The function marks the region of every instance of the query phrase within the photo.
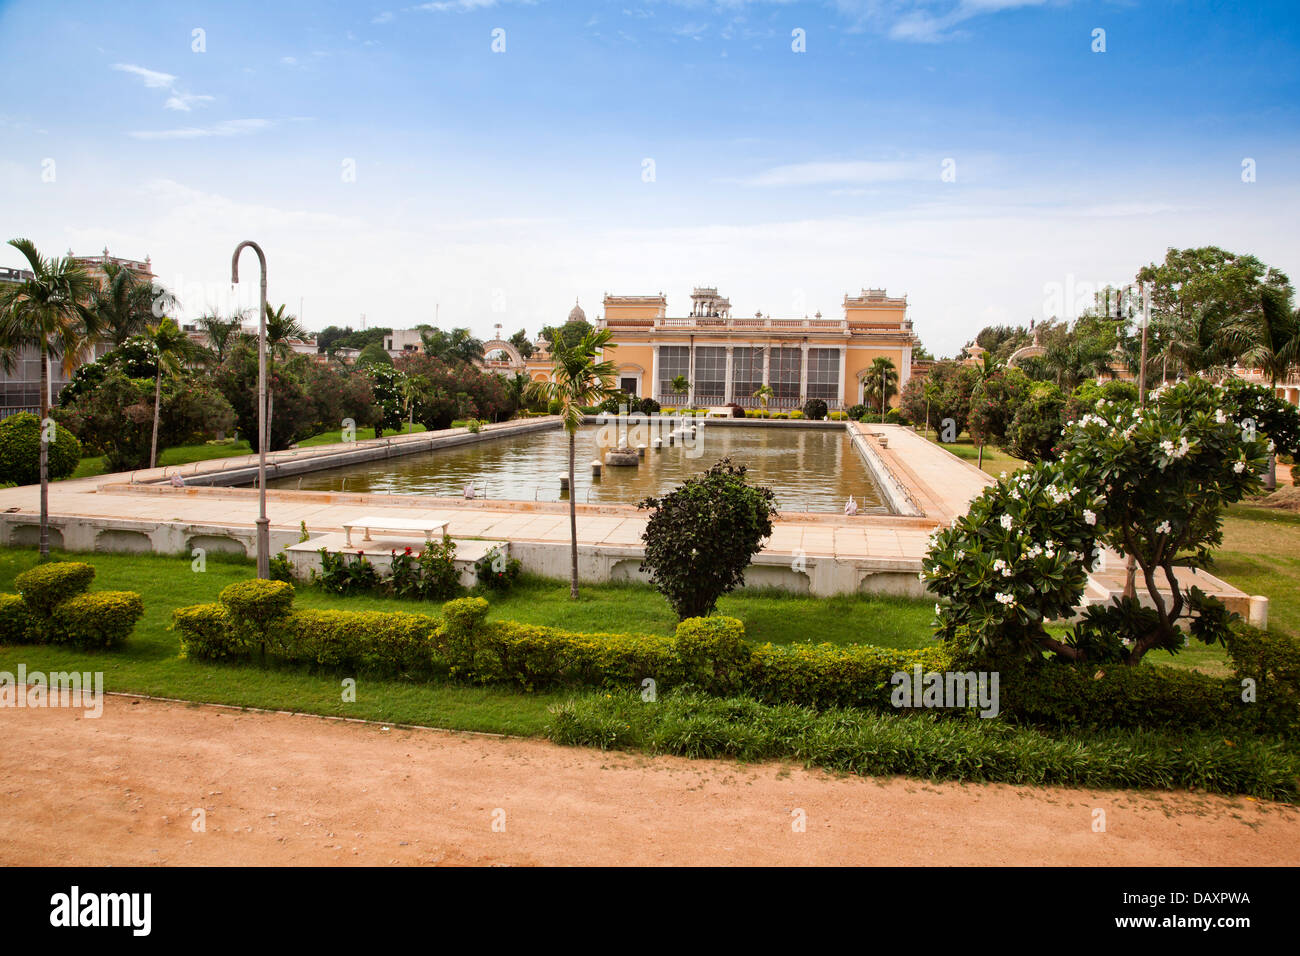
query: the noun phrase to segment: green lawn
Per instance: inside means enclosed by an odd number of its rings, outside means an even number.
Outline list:
[[[995,476],[1003,471],[1013,472],[1025,465],[1024,461],[1009,455],[993,445],[985,445],[983,452],[982,470]],[[979,450],[969,437],[961,438],[957,442],[947,443],[938,441],[935,431],[931,430],[928,436],[929,440],[959,457],[972,463],[979,463]]]
[[[337,429],[327,432],[323,432],[298,442],[296,447],[303,448],[342,442],[342,429]],[[404,423],[400,432],[386,432],[384,437],[391,437],[401,434],[411,434],[420,433],[426,430],[423,425],[416,423],[411,427]],[[375,430],[371,427],[363,427],[355,429],[355,441],[363,441],[375,438]]]
[[[179,658],[177,636],[168,629],[173,608],[213,600],[226,584],[253,577],[252,562],[210,555],[205,573],[193,573],[188,556],[98,554],[59,556],[91,561],[97,568],[96,589],[129,589],[142,593],[147,610],[130,643],[121,651],[96,656],[52,647],[0,647],[0,669],[13,671],[19,662],[38,670],[103,669],[109,689],[189,699],[389,721],[530,735],[543,732],[548,706],[568,697],[566,693],[526,694],[504,689],[362,680],[357,703],[343,704],[337,676],[287,670],[192,663]],[[723,597],[718,611],[743,620],[749,640],[782,644],[801,642],[866,643],[902,648],[927,647],[931,642],[932,603],[862,595],[821,599],[756,589]],[[676,621],[663,598],[646,585],[630,584],[584,585],[579,601],[570,601],[567,583],[525,576],[508,595],[490,595],[491,617],[593,632],[671,633]],[[1300,634],[1300,515],[1241,505],[1230,509],[1216,572],[1246,591],[1269,595],[1271,628]],[[437,612],[437,606],[373,596],[340,598],[300,585],[295,602],[302,607]],[[1148,660],[1220,674],[1229,673],[1223,648],[1195,645],[1177,655],[1154,652]],[[0,549],[0,591],[12,592],[14,575],[36,563],[34,550]]]
[[[225,585],[254,576],[252,562],[210,555],[204,573],[193,572],[189,556],[104,554],[55,556],[88,561],[97,568],[95,590],[124,589],[141,592],[147,609],[130,642],[118,652],[91,655],[69,649],[39,646],[0,647],[0,669],[13,672],[21,661],[31,670],[95,669],[104,671],[107,689],[201,701],[364,718],[392,722],[529,735],[542,733],[549,706],[569,697],[568,693],[526,694],[512,690],[360,679],[356,703],[342,703],[339,677],[293,670],[195,663],[178,658],[178,638],[169,628],[173,608],[214,600]],[[871,642],[903,647],[922,646],[930,640],[928,603],[846,597],[823,601],[771,592],[730,595],[719,608],[744,620],[751,639],[781,643],[813,639],[838,643]],[[507,595],[491,597],[493,617],[586,631],[672,632],[676,623],[663,598],[645,585],[584,586],[580,601],[570,602],[567,583],[528,578]],[[438,606],[372,596],[340,598],[300,585],[294,602],[302,607],[437,612]],[[35,550],[0,549],[0,591],[12,592],[14,576],[36,563]]]
[[[159,455],[159,465],[163,467],[174,466],[209,460],[251,454],[251,449],[247,441],[230,439],[193,445],[179,446],[163,449]],[[106,473],[106,460],[104,456],[82,458],[72,478],[81,478],[98,476]]]

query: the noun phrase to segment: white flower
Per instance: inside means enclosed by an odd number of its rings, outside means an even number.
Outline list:
[[[1015,603],[1014,596],[1008,593],[995,593],[995,599],[1000,603],[1004,605],[1010,605]]]
[[[1171,525],[1169,521],[1165,519],[1156,529],[1157,534],[1169,534],[1171,531]]]
[[[937,602],[934,607],[936,616],[941,615],[942,611],[941,605]]]
[[[1274,441],[1270,440],[1267,446],[1267,450],[1270,454],[1274,452],[1276,447]]]
[[[1084,509],[1083,514],[1086,524],[1091,526],[1096,524],[1096,515],[1091,509]]]
[[[1054,549],[1048,547],[1044,552],[1045,556],[1049,558],[1054,558],[1056,553]]]
[[[1233,469],[1234,473],[1241,474],[1245,469],[1245,462],[1239,461],[1234,464]]]
[[[999,520],[1003,529],[1010,530],[1013,524],[1013,520],[1009,514],[1003,514]]]
[[[1225,424],[1227,421],[1227,417],[1222,409],[1217,409],[1215,415],[1215,420],[1217,424]]]
[[[918,579],[921,583],[926,581],[926,572],[923,570],[918,573]]]

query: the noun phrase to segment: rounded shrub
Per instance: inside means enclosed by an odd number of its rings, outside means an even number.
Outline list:
[[[232,660],[247,657],[251,647],[237,634],[227,608],[221,604],[212,603],[175,609],[172,628],[180,634],[181,657],[204,660]]]
[[[39,565],[19,574],[15,579],[15,585],[27,606],[32,612],[42,617],[49,617],[59,603],[87,591],[95,574],[94,566],[80,562],[52,562]]]
[[[60,603],[54,610],[51,618],[50,639],[52,643],[68,644],[83,649],[110,649],[125,643],[145,609],[139,593],[127,591],[104,591],[78,595]]]
[[[40,419],[32,413],[19,413],[0,421],[0,480],[22,485],[37,484],[40,479],[39,461],[41,430]],[[54,441],[48,446],[48,476],[52,480],[68,477],[76,470],[81,456],[81,443],[72,432],[56,424]]]
[[[862,404],[854,404],[847,409],[847,414],[849,418],[855,421],[861,421],[864,415],[868,410],[866,405]]]
[[[814,398],[808,400],[804,405],[802,410],[803,416],[811,420],[821,421],[826,418],[828,411],[827,403],[823,400],[818,398]]]
[[[19,595],[7,594],[0,594],[0,644],[15,644],[32,642],[35,638],[35,622],[26,604]]]
[[[294,587],[286,582],[260,579],[253,579],[232,584],[223,589],[219,596],[220,603],[225,606],[236,621],[251,624],[259,628],[285,617],[291,609],[294,595]]]

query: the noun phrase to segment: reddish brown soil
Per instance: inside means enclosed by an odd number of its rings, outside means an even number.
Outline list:
[[[1293,807],[1187,793],[1151,794],[841,777],[779,764],[745,765],[563,748],[542,741],[455,734],[109,697],[100,720],[67,710],[0,710],[0,864],[448,864],[945,864],[1147,864],[1300,865],[1300,812]],[[1106,833],[1093,832],[1094,808],[1106,813]],[[806,833],[792,830],[795,809],[806,812]],[[206,832],[192,829],[196,807],[206,812]],[[504,813],[504,832],[493,831],[494,811]]]

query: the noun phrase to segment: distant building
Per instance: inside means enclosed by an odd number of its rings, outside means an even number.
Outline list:
[[[395,330],[385,336],[383,342],[384,349],[394,358],[406,353],[417,353],[423,351],[422,330],[414,329]]]
[[[0,418],[25,411],[39,414],[41,369],[39,350],[34,347],[26,347],[17,354],[13,373],[0,370]],[[144,281],[151,282],[155,279],[148,256],[143,260],[123,259],[110,256],[107,247],[100,256],[73,256],[70,251],[68,256],[85,270],[98,288],[102,288],[107,279],[103,266],[111,263],[127,268]],[[70,380],[62,360],[50,361],[49,376],[49,404],[54,404],[61,389]],[[110,348],[107,343],[100,342],[80,355],[73,357],[73,369],[101,357]],[[22,269],[0,268],[0,285],[21,283],[31,277],[31,272]]]
[[[791,409],[812,398],[821,398],[833,409],[861,402],[866,377],[875,358],[888,357],[897,369],[900,391],[910,377],[915,339],[905,297],[890,296],[882,289],[862,289],[859,295],[843,297],[843,318],[774,317],[760,312],[751,317],[733,317],[731,303],[713,287],[696,287],[691,294],[691,307],[685,315],[670,316],[665,295],[604,296],[604,314],[594,325],[612,331],[615,349],[605,354],[617,366],[617,382],[622,391],[672,405],[688,401],[700,406],[733,403],[752,408],[762,404],[753,394],[766,384],[772,389],[771,409]],[[526,363],[530,377],[536,380],[550,376],[550,359],[545,342]],[[690,383],[687,394],[675,393],[671,382],[680,375]],[[586,318],[576,306],[569,319]]]

